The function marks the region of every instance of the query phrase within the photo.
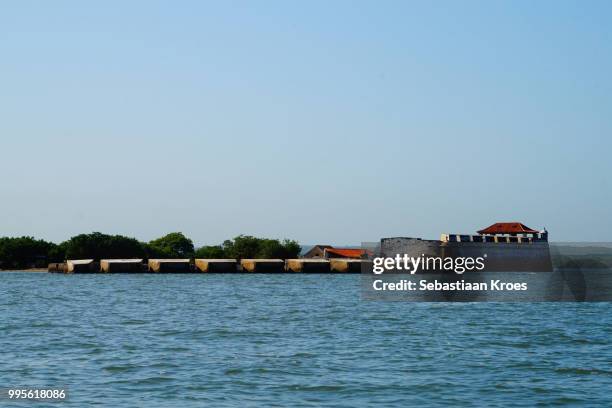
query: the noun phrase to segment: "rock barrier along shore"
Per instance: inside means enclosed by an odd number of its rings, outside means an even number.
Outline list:
[[[232,259],[166,259],[150,259],[146,261],[142,259],[103,259],[98,262],[92,259],[67,260],[63,263],[52,263],[48,265],[48,271],[55,273],[77,274],[90,273],[360,273],[362,264],[369,261],[358,259],[339,258],[327,259],[303,259],[244,259],[240,260]]]

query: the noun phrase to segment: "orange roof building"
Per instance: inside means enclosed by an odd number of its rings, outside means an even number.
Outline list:
[[[303,258],[324,258],[325,256],[325,249],[332,248],[332,246],[330,245],[316,244],[318,245],[315,245],[311,248],[305,253],[304,252]]]
[[[481,230],[477,231],[479,234],[484,235],[511,234],[509,235],[524,234],[537,234],[539,231],[534,230],[519,222],[499,222]]]
[[[325,248],[324,252],[325,258],[347,258],[360,259],[366,252],[365,250],[358,248]]]

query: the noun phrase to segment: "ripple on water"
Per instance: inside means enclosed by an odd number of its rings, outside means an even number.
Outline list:
[[[237,406],[417,406],[425,408],[443,406],[612,406],[611,336],[612,308],[611,304],[446,304],[442,303],[360,302],[359,276],[323,275],[179,275],[73,276],[16,273],[3,275],[0,281],[0,349],[4,358],[0,368],[0,384],[69,386],[71,397],[67,404],[76,407],[89,405],[166,407]]]

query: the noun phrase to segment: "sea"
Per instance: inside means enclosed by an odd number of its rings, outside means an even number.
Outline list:
[[[241,407],[612,407],[612,303],[561,303],[387,302],[361,299],[359,275],[257,274],[180,274],[70,275],[24,272],[1,272],[0,285],[0,406],[7,407]],[[9,400],[8,389],[66,389],[66,400],[57,401]]]

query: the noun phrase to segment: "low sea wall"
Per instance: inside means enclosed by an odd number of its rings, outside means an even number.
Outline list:
[[[71,260],[67,261],[66,266],[66,273],[83,273],[94,272],[99,270],[100,265],[92,259],[87,259],[83,260]]]
[[[158,273],[187,273],[192,272],[192,267],[189,259],[149,259],[148,264],[148,271]]]
[[[100,261],[100,272],[107,273],[135,273],[144,272],[146,269],[146,265],[144,264],[142,259],[104,259]]]
[[[330,261],[326,259],[288,259],[285,263],[285,269],[287,272],[298,273],[326,273],[331,271],[330,266]]]
[[[68,269],[67,263],[51,263],[49,264],[48,265],[48,272],[55,273],[68,273],[67,267]]]
[[[233,259],[195,259],[194,264],[195,272],[208,273],[235,273],[239,270],[237,268],[238,264],[237,260]]]
[[[319,273],[323,274],[336,273],[360,273],[363,261],[358,259],[312,259],[301,258],[297,259],[243,259],[239,261],[235,259],[196,259],[192,262],[188,259],[151,259],[146,262],[140,259],[124,259],[118,260],[106,259],[96,263],[92,260],[69,260],[64,263],[53,263],[48,265],[48,271],[56,273],[73,273],[77,274],[96,273],[195,273]]]
[[[337,273],[360,273],[362,264],[364,261],[357,259],[338,258],[336,259],[330,259],[330,271]]]
[[[243,259],[239,262],[243,272],[256,273],[281,273],[285,271],[285,262],[280,259]]]

